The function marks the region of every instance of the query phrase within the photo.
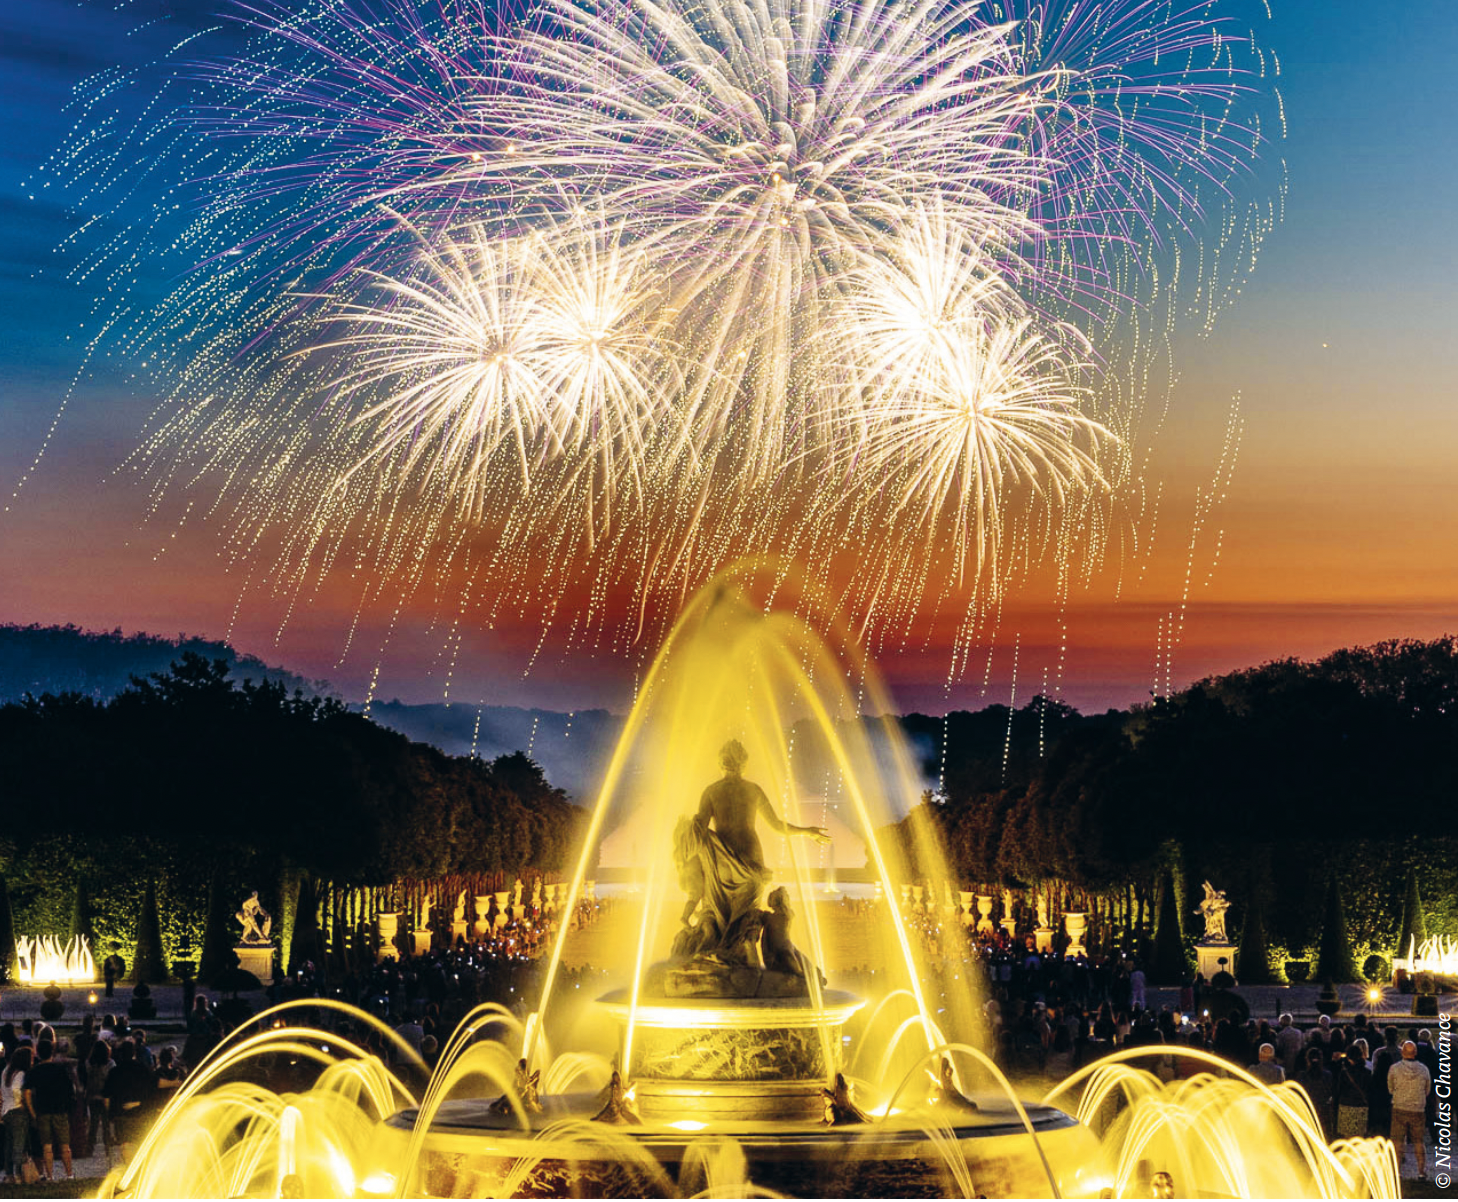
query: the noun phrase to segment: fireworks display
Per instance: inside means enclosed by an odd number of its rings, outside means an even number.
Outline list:
[[[831,586],[864,631],[884,637],[951,599],[962,614],[951,678],[1011,585],[1042,562],[1054,562],[1061,594],[1113,556],[1125,570],[1142,552],[1130,532],[1150,507],[1135,450],[1156,367],[1181,316],[1208,324],[1238,288],[1278,215],[1274,200],[1240,198],[1262,140],[1277,62],[1220,4],[1006,0],[976,6],[950,0],[550,0],[514,14],[453,0],[248,6],[157,63],[161,92],[128,116],[138,77],[106,72],[78,93],[75,132],[40,173],[88,212],[74,275],[103,285],[104,339],[158,381],[165,401],[128,467],[149,482],[156,521],[214,520],[250,588],[294,603],[344,569],[365,583],[359,603],[405,605],[427,584],[460,624],[517,609],[573,643],[625,651],[672,615],[664,604],[744,553],[780,553]]]

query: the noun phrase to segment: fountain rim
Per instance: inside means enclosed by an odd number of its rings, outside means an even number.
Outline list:
[[[767,1149],[792,1149],[853,1142],[896,1158],[917,1154],[912,1150],[929,1141],[928,1129],[949,1131],[960,1141],[1014,1136],[1026,1138],[1026,1129],[1011,1106],[999,1106],[1002,1095],[975,1095],[985,1109],[975,1116],[939,1114],[915,1109],[863,1124],[833,1126],[814,1119],[794,1122],[720,1119],[705,1123],[702,1129],[675,1128],[670,1122],[646,1121],[641,1125],[610,1125],[609,1130],[659,1152],[693,1145],[705,1139],[728,1135],[746,1149],[762,1155]],[[527,1141],[543,1154],[582,1157],[581,1128],[554,1137],[551,1129],[564,1119],[588,1120],[597,1102],[595,1093],[557,1095],[548,1113],[523,1128],[514,1116],[493,1114],[482,1099],[460,1099],[447,1102],[433,1116],[427,1138],[437,1151],[449,1147],[481,1153],[496,1144],[517,1147]],[[1082,1126],[1076,1117],[1056,1107],[1029,1103],[1029,1119],[1039,1133]],[[419,1108],[407,1107],[381,1119],[382,1126],[393,1131],[408,1131],[414,1128]]]
[[[618,1021],[649,1029],[679,1029],[687,1024],[733,1030],[753,1030],[767,1027],[802,1028],[840,1027],[866,1004],[866,999],[842,990],[823,990],[820,1006],[808,997],[784,998],[646,998],[640,995],[634,1003],[630,989],[624,988],[610,991],[596,999],[596,1004]]]

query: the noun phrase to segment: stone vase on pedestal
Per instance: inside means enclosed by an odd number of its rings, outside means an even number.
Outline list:
[[[472,926],[472,932],[478,938],[484,937],[490,928],[488,917],[489,908],[493,898],[489,894],[473,896],[476,918]]]
[[[376,917],[378,940],[377,960],[381,962],[398,959],[398,950],[395,943],[395,938],[398,930],[399,912],[381,912]]]
[[[1088,954],[1083,942],[1087,930],[1088,916],[1086,912],[1065,912],[1064,917],[1065,930],[1070,942],[1065,954],[1069,957]]]
[[[978,934],[989,934],[995,932],[995,926],[991,918],[993,899],[991,895],[976,895],[976,902],[979,916],[976,927]]]
[[[499,891],[493,895],[495,902],[494,924],[497,929],[504,927],[508,921],[509,891]]]
[[[974,896],[971,891],[959,891],[958,896],[962,926],[972,926],[975,920],[971,912]]]

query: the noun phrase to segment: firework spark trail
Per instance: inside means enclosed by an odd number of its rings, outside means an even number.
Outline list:
[[[447,582],[467,531],[494,547],[467,574],[483,619],[555,611],[575,589],[588,600],[542,625],[622,655],[653,632],[644,619],[746,550],[790,552],[845,580],[844,601],[870,644],[905,643],[926,605],[962,604],[948,684],[967,668],[975,640],[998,628],[1004,595],[1051,554],[1062,606],[1071,580],[1091,581],[1115,532],[1145,567],[1131,515],[1148,497],[1135,443],[1178,313],[1208,324],[1249,272],[1278,208],[1237,196],[1260,137],[1258,87],[1267,59],[1213,4],[1002,0],[974,13],[948,0],[731,0],[704,8],[684,0],[548,0],[520,19],[478,5],[326,2],[297,11],[263,2],[234,15],[229,54],[187,38],[170,54],[156,101],[132,117],[114,104],[137,80],[110,71],[81,93],[76,133],[39,174],[69,186],[90,212],[74,274],[115,297],[106,328],[124,355],[144,362],[168,393],[128,469],[145,479],[159,524],[173,495],[215,490],[211,503],[182,511],[223,525],[227,560],[247,566],[250,587],[293,604],[345,569],[360,580],[360,610],[385,596],[387,580]],[[147,272],[155,265],[171,273],[154,302]],[[1182,272],[1194,296],[1175,299]]]

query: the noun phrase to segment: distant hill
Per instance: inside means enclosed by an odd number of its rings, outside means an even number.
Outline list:
[[[238,651],[226,642],[186,636],[168,638],[142,633],[94,632],[74,626],[0,625],[0,704],[30,695],[77,693],[107,701],[125,688],[132,677],[164,672],[187,651],[228,663],[231,677],[278,682],[311,695],[336,695],[327,681],[311,680]],[[487,761],[515,751],[530,752],[553,786],[586,804],[594,799],[598,776],[620,731],[623,720],[602,709],[572,713],[498,706],[482,707],[477,726],[477,707],[471,705],[413,704],[395,701],[373,703],[370,717],[379,724],[452,755],[476,754]]]
[[[527,752],[542,768],[550,782],[584,805],[594,802],[598,783],[623,725],[623,718],[601,709],[578,711],[571,714],[540,709],[462,704],[409,704],[397,701],[374,702],[370,710],[373,720],[416,741],[428,743],[453,756],[474,753],[487,761],[514,751]]]
[[[0,702],[20,700],[26,695],[78,693],[105,701],[125,689],[132,675],[143,677],[166,670],[186,652],[227,662],[234,677],[282,683],[291,691],[298,688],[310,694],[329,695],[328,683],[308,680],[281,668],[271,667],[252,655],[241,655],[225,642],[181,635],[173,639],[142,633],[124,635],[120,628],[107,632],[87,631],[73,625],[55,626],[0,624]]]

